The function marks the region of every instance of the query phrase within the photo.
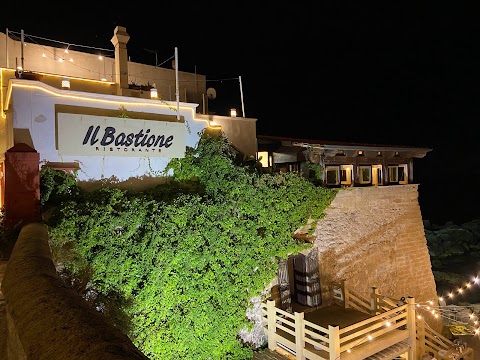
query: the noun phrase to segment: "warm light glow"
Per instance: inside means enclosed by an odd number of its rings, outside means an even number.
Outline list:
[[[422,318],[421,315],[417,315],[417,319],[421,320],[420,319]]]
[[[367,339],[368,337],[368,341],[369,339],[370,341],[374,338],[370,335],[368,335]]]
[[[62,88],[65,89],[70,89],[70,79],[66,78],[63,78],[62,81]]]
[[[0,72],[0,103],[1,117],[4,119],[6,119],[6,115],[4,111],[4,105],[3,98],[4,100],[3,89],[3,69],[1,69]]]
[[[42,57],[44,57],[45,59],[46,55],[45,52],[44,54],[43,52]]]
[[[387,326],[385,327],[390,327],[391,326],[391,322],[387,321],[385,325]]]
[[[439,298],[439,301],[444,301],[444,299],[441,295]]]
[[[351,349],[347,349],[347,352],[350,353],[351,353]]]
[[[458,289],[458,292],[461,294],[463,291],[463,289]]]
[[[449,293],[448,297],[449,296],[451,298],[455,297],[454,296],[454,294],[453,293]]]
[[[257,158],[260,163],[261,163],[262,167],[266,167],[265,168],[269,167],[268,154],[268,152],[264,151],[260,152],[257,152]]]
[[[168,102],[164,101],[153,101],[149,103],[139,102],[136,98],[122,97],[122,101],[109,100],[91,96],[86,96],[72,95],[66,92],[60,92],[56,89],[50,86],[40,82],[34,85],[26,84],[21,79],[15,79],[10,81],[7,92],[4,104],[4,111],[8,110],[9,108],[12,96],[12,91],[13,87],[36,89],[41,90],[52,95],[60,97],[85,101],[90,101],[95,103],[112,104],[119,106],[130,106],[134,107],[139,106],[147,106],[157,108],[166,108],[176,112],[176,107]],[[209,120],[198,118],[195,117],[195,108],[184,106],[179,107],[185,111],[189,111],[193,120],[203,122],[205,122],[210,127]],[[101,83],[97,80],[91,80],[81,79],[87,81]]]
[[[74,62],[73,58],[69,58],[71,59],[69,61],[73,63]]]
[[[64,59],[63,58],[59,58],[58,60],[60,63],[64,62]]]
[[[158,99],[158,92],[156,88],[154,87],[153,86],[150,90],[150,95],[152,99]]]
[[[103,56],[100,55],[98,58],[99,60],[103,60]]]
[[[236,109],[232,108],[230,110],[230,116],[232,117],[236,117],[237,115]]]
[[[17,66],[17,70],[22,71],[23,70],[22,66],[18,65],[20,66]]]

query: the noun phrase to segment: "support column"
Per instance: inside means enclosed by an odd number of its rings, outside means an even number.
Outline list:
[[[267,324],[268,332],[267,336],[268,342],[268,348],[273,351],[275,351],[276,347],[276,321],[275,316],[276,318],[275,302],[271,300],[270,300],[268,301],[267,302]]]
[[[33,222],[41,221],[40,190],[39,153],[25,143],[20,143],[9,149],[5,154],[5,215],[4,226],[8,228]]]
[[[305,360],[304,351],[305,346],[304,335],[304,315],[303,311],[302,313],[295,312],[295,333],[296,355],[296,360]]]
[[[128,89],[128,57],[126,44],[129,42],[130,37],[126,31],[126,27],[117,26],[114,31],[114,35],[111,40],[111,41],[115,48],[115,69],[114,80],[117,84],[117,95],[122,95],[123,89]]]
[[[379,293],[378,289],[376,287],[372,287],[371,290],[371,314],[373,315],[377,315],[377,306],[378,308],[377,301]]]
[[[340,330],[338,325],[329,325],[328,329],[329,329],[328,335],[329,341],[329,360],[336,360],[340,359],[340,337],[339,330]]]
[[[416,323],[415,318],[416,314],[415,309],[415,301],[413,297],[409,296],[407,299],[407,329],[409,332],[408,344],[409,344],[408,356],[408,360],[417,360],[416,335]]]

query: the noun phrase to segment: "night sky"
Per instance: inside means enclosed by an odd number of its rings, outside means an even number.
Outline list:
[[[439,224],[449,221],[461,223],[480,218],[480,170],[477,155],[480,107],[480,24],[478,10],[464,2],[446,1],[372,1],[356,1],[287,2],[203,1],[192,4],[185,2],[152,2],[150,6],[135,7],[135,2],[121,12],[115,11],[115,5],[101,6],[84,2],[61,4],[60,8],[46,10],[41,2],[36,10],[30,6],[28,12],[37,17],[26,17],[24,8],[1,9],[0,28],[16,31],[64,42],[113,49],[110,39],[116,26],[125,26],[131,38],[126,48],[132,61],[155,65],[155,60],[168,68],[176,46],[179,54],[179,70],[207,75],[207,87],[214,87],[218,97],[209,103],[210,109],[220,115],[228,115],[228,109],[235,107],[241,116],[241,101],[238,77],[241,76],[246,117],[257,118],[257,134],[311,139],[406,145],[434,149],[424,157],[414,162],[414,178],[419,184],[419,200],[423,218]]]

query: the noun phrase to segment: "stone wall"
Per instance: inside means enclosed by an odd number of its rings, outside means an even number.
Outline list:
[[[40,223],[31,223],[22,228],[6,267],[1,287],[6,303],[7,337],[7,359],[50,360],[70,360],[91,359],[114,360],[148,360],[148,358],[137,349],[126,335],[113,325],[106,321],[102,314],[96,311],[73,290],[65,286],[57,274],[51,257],[46,226]]]
[[[418,184],[408,185],[346,188],[340,191],[326,212],[326,217],[316,226],[314,247],[318,249],[321,283],[324,288],[330,283],[345,279],[347,286],[367,298],[372,287],[377,287],[380,294],[398,298],[412,296],[417,303],[437,299],[436,286],[431,268],[431,264],[418,199]],[[327,290],[321,293],[328,294]],[[327,302],[331,299],[323,299]]]

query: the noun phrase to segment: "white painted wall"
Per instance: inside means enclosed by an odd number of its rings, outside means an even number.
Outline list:
[[[124,181],[134,178],[141,178],[145,176],[157,176],[162,172],[170,159],[163,157],[153,157],[85,156],[60,156],[56,146],[56,130],[55,105],[58,104],[118,110],[122,104],[126,110],[133,111],[177,116],[176,107],[176,102],[166,102],[158,100],[131,98],[111,95],[77,92],[66,90],[60,90],[38,82],[23,80],[12,80],[12,96],[8,107],[11,111],[9,117],[14,129],[14,143],[25,142],[25,134],[29,133],[34,148],[40,155],[41,162],[78,162],[81,169],[78,174],[78,181],[91,181],[105,179],[114,179],[118,181]],[[195,112],[196,104],[180,103],[180,115],[184,117],[186,122],[185,131],[185,140],[186,146],[195,147],[198,141],[198,133],[207,126],[208,121],[195,119]],[[21,84],[33,85],[36,87],[25,87]]]

